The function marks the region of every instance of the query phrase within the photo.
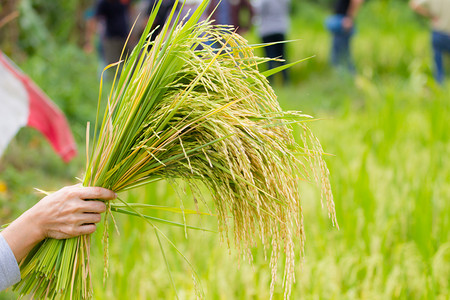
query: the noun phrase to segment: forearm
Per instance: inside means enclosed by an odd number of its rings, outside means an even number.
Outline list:
[[[350,3],[350,5],[347,13],[347,17],[349,17],[353,19],[356,17],[357,13],[359,10],[361,6],[364,1],[362,0],[352,0]]]
[[[417,2],[413,0],[409,2],[411,9],[415,11],[417,13],[427,18],[432,19],[433,17],[431,13],[423,6],[416,3]]]
[[[85,50],[89,51],[88,52],[93,50],[93,44],[94,38],[97,28],[97,21],[94,16],[93,18],[89,19],[86,24],[85,41]]]

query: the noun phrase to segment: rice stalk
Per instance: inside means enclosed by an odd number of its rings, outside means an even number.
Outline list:
[[[198,23],[199,18],[209,3],[205,0],[189,19],[182,19],[174,6],[167,24],[174,19],[177,26],[166,25],[152,43],[147,38],[160,2],[152,14],[143,36],[134,50],[122,63],[121,74],[115,78],[102,120],[97,119],[95,127],[100,129],[98,135],[94,137],[83,180],[83,186],[102,186],[118,193],[159,180],[179,178],[191,182],[200,182],[211,191],[220,234],[229,246],[233,244],[247,261],[253,261],[251,249],[260,242],[269,253],[272,278],[270,289],[272,295],[281,257],[284,253],[283,285],[285,298],[289,297],[294,276],[295,261],[303,254],[305,237],[298,185],[299,179],[318,182],[330,216],[335,224],[334,206],[328,179],[328,171],[322,157],[323,153],[319,143],[307,126],[308,117],[298,112],[283,112],[265,76],[258,69],[258,65],[268,60],[254,56],[252,47],[229,26],[213,27],[209,20]],[[37,298],[64,299],[88,299],[92,297],[89,257],[90,236],[84,236],[66,240],[47,239],[35,248],[21,263],[22,281],[15,286],[21,295],[30,294]],[[141,217],[152,225],[160,243],[160,235],[167,239],[153,222],[170,222],[143,215],[124,202],[124,207],[108,204],[110,211]],[[293,126],[300,126],[302,133],[298,144],[293,140]],[[185,224],[171,223],[189,229],[200,229]]]

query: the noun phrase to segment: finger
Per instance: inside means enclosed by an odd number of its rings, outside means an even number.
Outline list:
[[[84,214],[80,214],[78,220],[78,225],[81,225],[95,223],[99,223],[101,220],[101,215],[98,213],[82,213]]]
[[[81,200],[82,199],[98,199],[109,200],[114,199],[118,196],[115,193],[107,189],[99,187],[83,187],[78,190],[78,194]]]
[[[83,213],[102,213],[106,211],[106,205],[105,203],[101,201],[89,200],[90,201],[84,200],[79,200],[80,202],[78,203],[80,207],[79,211]]]
[[[77,235],[82,235],[91,234],[95,232],[96,228],[96,224],[86,224],[79,226],[77,229]]]

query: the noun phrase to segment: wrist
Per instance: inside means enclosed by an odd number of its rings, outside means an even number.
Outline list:
[[[20,220],[22,228],[25,228],[24,232],[27,232],[27,237],[30,241],[32,243],[36,244],[46,238],[44,227],[41,220],[40,215],[33,210],[29,210],[19,217],[18,221]]]
[[[43,236],[40,231],[38,227],[33,225],[33,220],[30,220],[28,216],[24,214],[13,222],[6,228],[1,232],[4,238],[10,247],[17,261],[20,262],[28,253],[33,247],[41,241]]]

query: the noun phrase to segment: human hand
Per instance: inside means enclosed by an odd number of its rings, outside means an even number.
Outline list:
[[[347,31],[347,32],[351,30],[353,26],[353,20],[352,18],[347,16],[342,19],[342,26],[345,31]]]
[[[116,194],[109,190],[98,187],[83,187],[78,185],[63,188],[45,197],[8,226],[2,233],[3,236],[13,251],[18,262],[38,243],[46,238],[64,239],[86,234],[90,234],[94,232],[96,228],[96,223],[100,222],[101,218],[100,214],[106,210],[105,202],[92,200],[90,199],[108,200],[116,198]]]
[[[439,17],[435,16],[432,16],[431,19],[432,26],[434,27],[438,26],[438,25],[440,21]]]
[[[74,237],[80,235],[93,233],[96,228],[95,223],[101,222],[101,215],[106,209],[105,203],[101,201],[95,201],[92,199],[110,200],[117,196],[111,191],[103,188],[95,187],[83,187],[77,185],[66,187],[44,198],[26,213],[33,215],[36,224],[40,229],[40,234],[42,238],[47,238],[62,239]]]
[[[94,52],[94,48],[92,44],[93,43],[86,43],[83,47],[84,52],[87,54],[92,54]]]

